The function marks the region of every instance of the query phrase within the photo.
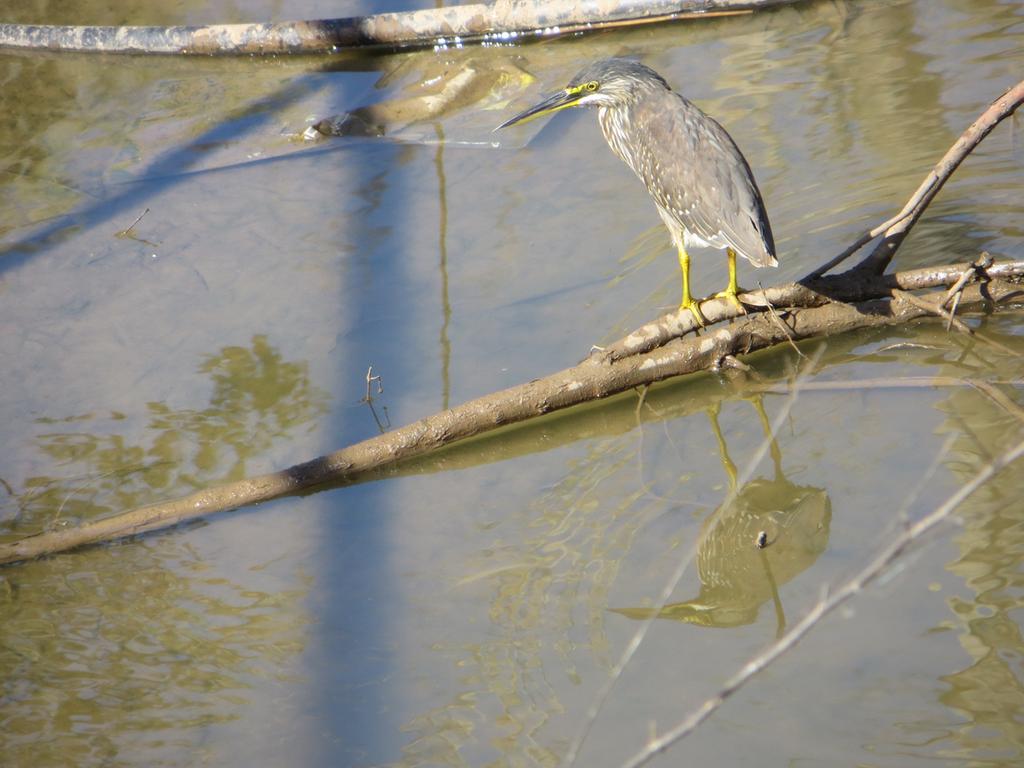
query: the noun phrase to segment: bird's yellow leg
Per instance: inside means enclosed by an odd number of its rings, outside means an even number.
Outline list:
[[[727,253],[729,273],[729,281],[728,286],[725,290],[715,294],[715,298],[723,298],[745,313],[746,311],[738,298],[739,291],[737,277],[736,253],[731,247],[726,249]]]
[[[682,300],[679,310],[689,310],[695,318],[698,326],[704,327],[706,322],[699,308],[699,303],[693,299],[690,291],[689,280],[689,276],[690,258],[683,245],[678,245],[678,254],[682,277]]]
[[[730,489],[735,492],[737,483],[737,469],[734,463],[730,458],[725,440],[719,423],[720,405],[716,403],[708,409],[709,418],[711,423],[711,428],[717,440],[722,464],[726,472],[730,482]]]

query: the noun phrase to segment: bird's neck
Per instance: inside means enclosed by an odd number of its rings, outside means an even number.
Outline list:
[[[598,112],[598,120],[603,134],[610,147],[615,154],[635,171],[637,170],[627,137],[629,136],[631,111],[629,108],[615,108],[601,106]]]

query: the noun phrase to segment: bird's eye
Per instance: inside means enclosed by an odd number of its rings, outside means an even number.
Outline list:
[[[597,81],[591,81],[585,84],[585,89],[591,92],[596,91],[599,85]]]

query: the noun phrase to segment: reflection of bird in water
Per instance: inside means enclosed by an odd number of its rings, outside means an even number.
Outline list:
[[[639,62],[613,58],[592,63],[577,74],[565,88],[502,124],[499,129],[570,107],[596,105],[602,132],[613,152],[633,170],[649,191],[678,251],[683,292],[680,310],[688,309],[700,325],[705,324],[697,301],[691,297],[688,247],[700,246],[726,250],[730,283],[718,296],[739,307],[736,265],[737,254],[759,267],[776,266],[775,246],[765,206],[746,159],[725,129],[691,102],[673,91],[658,73]]]
[[[698,596],[690,600],[665,605],[656,616],[711,627],[733,627],[753,623],[762,604],[772,599],[775,607],[779,634],[786,623],[777,589],[811,566],[827,547],[832,507],[827,493],[820,488],[794,485],[783,476],[781,454],[773,438],[771,448],[775,471],[775,479],[759,478],[748,483],[736,492],[731,503],[714,511],[703,524],[697,552],[697,570],[701,585]],[[712,428],[718,439],[723,464],[734,487],[736,479],[735,467],[729,457],[718,423],[717,409],[711,413]],[[630,618],[647,619],[654,611],[649,608],[611,609]],[[767,434],[771,431],[759,397],[754,403]],[[765,534],[762,547],[758,540],[761,533]]]

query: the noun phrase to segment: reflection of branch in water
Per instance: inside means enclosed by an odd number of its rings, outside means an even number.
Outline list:
[[[775,579],[765,552],[766,541],[767,537],[765,532],[761,531],[758,535],[755,545],[764,568],[766,579],[771,589],[771,594],[776,615],[776,638],[781,637],[785,630],[786,622],[784,609],[778,591],[778,585]]]
[[[719,424],[717,406],[708,413],[717,442],[723,466],[730,479],[730,499],[711,514],[704,523],[697,547],[697,568],[701,586],[699,595],[691,600],[664,605],[660,610],[645,607],[611,609],[633,619],[664,618],[710,627],[733,627],[754,623],[762,604],[770,599],[775,603],[778,633],[782,633],[786,625],[777,589],[811,566],[827,548],[832,508],[827,493],[819,488],[794,485],[783,476],[781,455],[760,397],[751,400],[758,413],[774,464],[775,479],[758,478],[737,489],[737,473]]]
[[[227,346],[205,358],[198,371],[211,379],[214,388],[206,405],[200,408],[172,408],[163,402],[148,403],[145,426],[136,442],[123,436],[124,427],[112,431],[100,417],[91,415],[58,420],[53,429],[37,436],[39,450],[65,471],[63,477],[32,476],[20,494],[11,493],[18,505],[19,523],[46,530],[67,531],[69,524],[98,519],[115,509],[141,503],[156,492],[188,488],[245,475],[247,460],[325,410],[325,394],[309,383],[306,363],[286,361],[264,336],[256,335],[249,346]],[[114,413],[110,419],[124,418]]]

